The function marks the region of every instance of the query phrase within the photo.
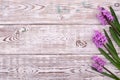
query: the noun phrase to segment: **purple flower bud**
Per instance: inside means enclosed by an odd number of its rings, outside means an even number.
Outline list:
[[[96,69],[98,72],[103,72],[103,67],[95,63],[93,65],[92,63],[92,68]]]
[[[103,72],[103,67],[104,67],[106,63],[103,59],[98,57],[99,56],[93,56],[92,59],[94,61],[92,65],[92,68],[96,69],[98,72]]]
[[[100,12],[101,13],[97,14],[97,17],[100,21],[102,25],[107,25],[109,21],[110,22],[111,22],[115,19],[114,18],[110,12],[102,7],[98,7],[98,8]]]
[[[98,57],[99,56],[93,56],[92,59],[94,62],[102,66],[104,66],[106,63],[103,59]]]
[[[98,48],[102,48],[103,46],[107,41],[106,35],[105,37],[102,33],[98,32],[100,31],[95,31],[95,35],[94,33],[92,40]]]
[[[103,16],[102,14],[98,14],[97,17],[102,25],[107,25],[108,24],[106,20]]]

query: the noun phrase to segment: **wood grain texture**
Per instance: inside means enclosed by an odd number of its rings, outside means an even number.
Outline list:
[[[91,70],[91,63],[90,58],[92,57],[89,55],[84,56],[76,55],[41,55],[21,55],[3,55],[5,56],[0,55],[0,79],[3,80],[98,80],[113,80],[99,74],[93,70]],[[120,72],[116,70],[113,66],[108,63],[106,66],[108,68],[113,71],[113,72],[119,76],[120,74]]]
[[[105,27],[103,27],[99,25],[98,26],[94,25],[90,26],[92,25],[2,25],[0,29],[0,54],[43,54],[41,55],[50,54],[61,54],[65,55],[69,54],[74,55],[74,54],[83,55],[87,55],[93,53],[91,54],[99,53],[99,52],[96,47],[93,43],[92,41],[92,37],[94,32],[94,30],[101,30],[101,32],[103,28],[106,28],[107,31],[107,26]],[[117,46],[118,51],[120,51]]]
[[[74,1],[68,0],[0,0],[0,24],[99,24],[99,23],[95,16],[96,16],[97,6],[103,6],[107,7],[111,5],[115,9],[118,16],[119,18],[120,6],[120,0],[99,0],[101,1],[95,0],[72,0]]]
[[[91,62],[92,64],[91,57],[94,55],[98,55],[102,57],[92,41],[92,36],[94,32],[94,30],[98,30],[102,31],[103,27],[104,28],[108,31],[108,26],[104,27],[100,25],[99,21],[95,18],[97,11],[97,6],[103,6],[107,8],[111,5],[114,9],[117,14],[119,19],[120,19],[120,0],[0,0],[0,80],[113,80],[98,73],[91,69]],[[120,71],[119,71],[108,62],[107,63],[106,67],[112,71],[117,75],[120,76]],[[120,54],[120,49],[117,47],[115,43],[114,43],[117,50]]]

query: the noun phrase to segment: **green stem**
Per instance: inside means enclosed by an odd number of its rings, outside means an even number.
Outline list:
[[[120,80],[120,78],[119,78],[113,73],[109,70],[103,66],[104,69],[116,78],[116,80]]]

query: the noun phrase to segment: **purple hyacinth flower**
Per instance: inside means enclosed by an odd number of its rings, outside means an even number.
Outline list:
[[[95,31],[95,35],[94,33],[92,40],[98,48],[102,48],[103,46],[107,41],[107,40],[106,36],[99,32],[100,31]]]
[[[110,22],[111,22],[115,19],[114,18],[110,12],[102,7],[98,7],[99,11],[99,14],[97,14],[97,18],[99,19],[102,25],[107,25],[109,21]]]
[[[93,65],[92,63],[92,68],[96,69],[98,72],[103,72],[103,67],[95,63]]]
[[[106,62],[101,58],[97,56],[93,56],[92,59],[94,61],[92,65],[92,68],[96,69],[98,72],[103,72],[103,67],[105,66]]]
[[[107,25],[108,23],[105,18],[104,18],[102,14],[97,14],[97,17],[102,25]]]
[[[106,63],[103,59],[97,56],[93,56],[92,59],[94,62],[102,66],[104,66]]]

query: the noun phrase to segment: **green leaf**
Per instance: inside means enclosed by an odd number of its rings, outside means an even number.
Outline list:
[[[112,14],[113,17],[114,15],[114,19],[113,24],[115,26],[119,33],[120,33],[120,26],[119,21],[115,13],[115,12],[111,6],[110,9],[110,10]]]
[[[111,52],[112,51],[114,54],[114,55],[118,56],[118,52],[117,54],[116,49],[114,49],[111,45],[107,43],[106,46],[107,44],[108,50],[109,48]]]
[[[115,21],[118,25],[119,23],[119,21],[112,7],[110,5],[110,10],[115,19]]]
[[[112,57],[107,54],[103,49],[99,48],[98,48],[102,55],[104,55],[106,58],[107,59],[115,66],[116,66],[116,69],[117,67],[120,71],[120,65],[115,62]]]
[[[109,53],[116,62],[117,63],[120,65],[120,61],[119,57],[115,51],[111,48],[112,47],[108,45],[110,44],[105,44],[108,46],[105,46],[107,49]]]
[[[113,53],[114,57],[115,57],[119,60],[117,61],[120,62],[120,59],[116,50],[108,34],[104,28],[105,37],[106,36],[108,40],[108,43],[106,44],[110,51],[113,51],[110,53]]]
[[[100,73],[111,78],[116,79],[116,77],[112,75],[105,72]]]
[[[117,52],[109,36],[105,29],[104,30],[105,36],[107,37],[108,41],[108,43],[115,52]]]
[[[119,24],[115,22],[111,23],[113,24],[113,28],[114,26],[118,32],[116,32],[120,37],[120,24]]]
[[[98,72],[95,68],[91,67],[92,69],[93,70],[94,70],[99,73],[108,77],[115,79],[115,80],[119,78],[111,74],[109,74],[105,72]]]
[[[105,72],[98,72],[95,68],[91,67],[92,69],[101,74],[114,79],[117,80],[118,78],[116,76],[109,74]]]
[[[118,45],[120,48],[120,40],[119,36],[115,33],[112,27],[109,28],[112,38],[113,37],[114,40]]]

